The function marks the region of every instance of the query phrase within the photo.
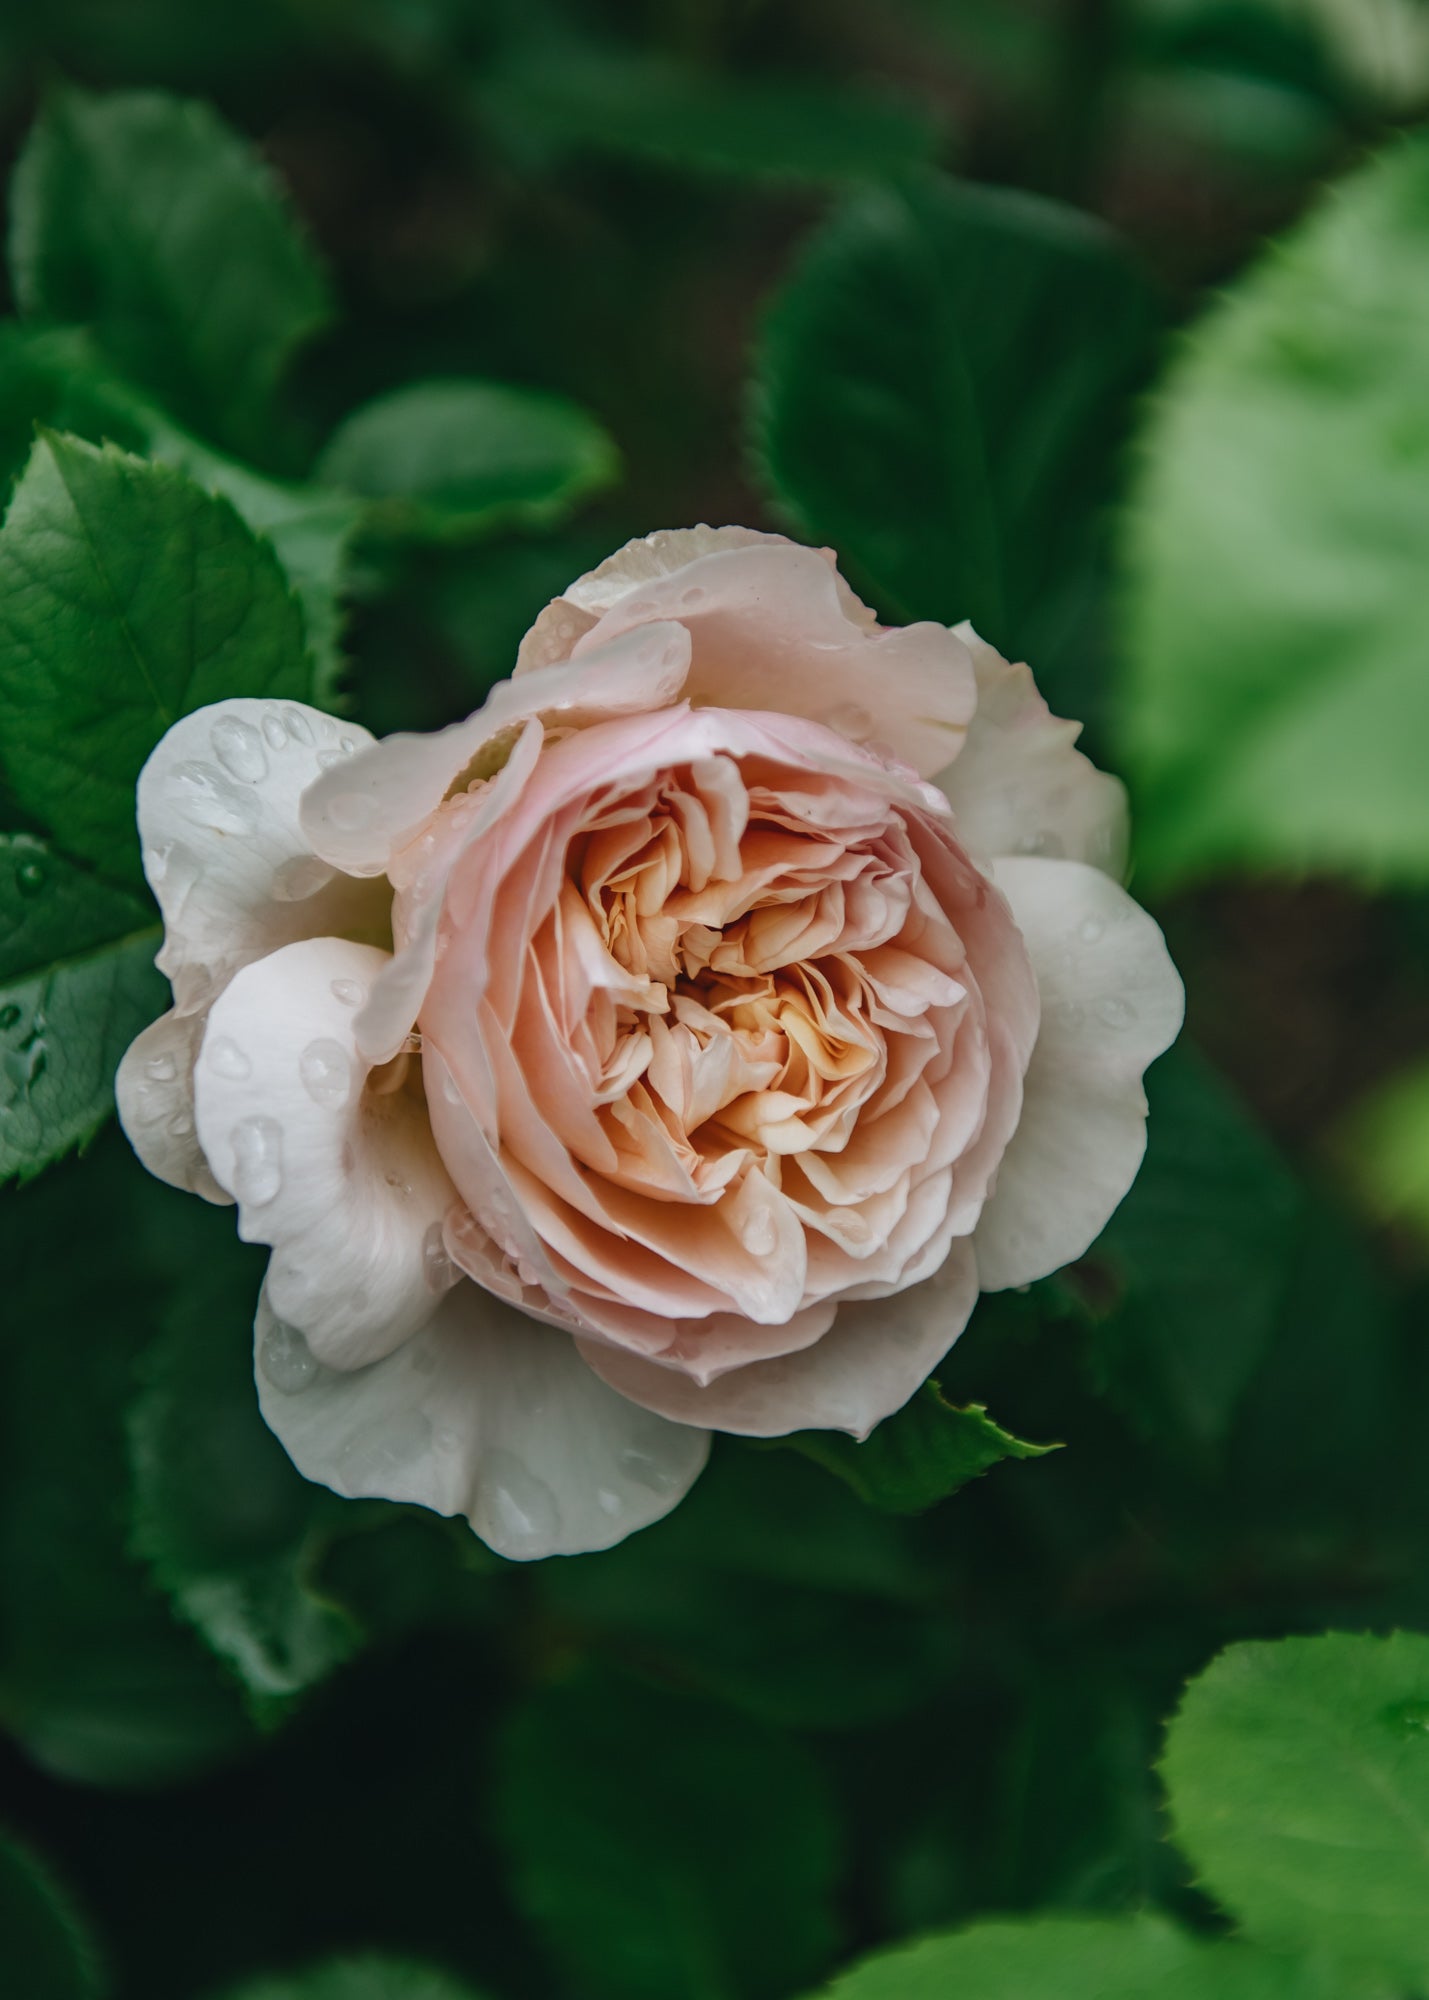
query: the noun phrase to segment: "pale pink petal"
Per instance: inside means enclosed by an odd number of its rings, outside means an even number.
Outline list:
[[[158,1018],[133,1041],[121,1062],[114,1082],[119,1119],[127,1137],[145,1168],[164,1182],[220,1205],[230,1204],[233,1198],[215,1182],[199,1145],[194,1118],[193,1065],[206,1021],[206,1013],[182,1015],[172,1011]]]
[[[373,740],[364,729],[300,704],[237,698],[190,713],[171,727],[144,765],[138,784],[138,817],[144,868],[165,921],[165,942],[156,962],[171,980],[179,1012],[198,1012],[240,967],[291,941],[324,934],[379,938],[385,933],[389,899],[384,886],[354,881],[317,856],[300,825],[300,797],[329,766],[347,768]]]
[[[957,759],[935,779],[953,806],[960,840],[975,854],[988,860],[1007,855],[1030,855],[1086,862],[1119,879],[1125,870],[1128,835],[1126,794],[1119,780],[1100,771],[1075,747],[1082,725],[1052,716],[1026,665],[1010,663],[965,624],[956,629],[971,653],[977,680],[977,710]]]
[[[920,1283],[892,1297],[840,1305],[833,1328],[813,1345],[796,1353],[730,1370],[703,1387],[686,1375],[628,1353],[583,1340],[577,1343],[588,1364],[624,1395],[676,1421],[749,1436],[771,1437],[803,1429],[838,1429],[861,1439],[914,1394],[966,1325],[977,1298],[977,1271],[969,1245],[955,1241],[942,1265]]]
[[[303,1332],[320,1359],[351,1368],[391,1351],[428,1318],[454,1276],[442,1246],[442,1221],[455,1193],[437,1154],[414,1065],[406,1083],[396,1071],[374,1078],[355,1044],[354,1017],[387,955],[373,948],[333,938],[291,944],[238,974],[212,1008],[195,1072],[197,1133],[214,1176],[238,1200],[240,1235],[273,1246],[267,1284],[276,1312]]]
[[[877,742],[926,778],[957,756],[977,700],[971,661],[960,637],[932,622],[882,631],[842,580],[830,554],[745,530],[667,532],[634,544],[577,584],[542,615],[523,649],[517,677],[568,649],[573,660],[650,621],[680,620],[690,632],[694,652],[685,694],[696,705],[769,710],[818,720],[853,740]]]
[[[665,1421],[613,1392],[586,1367],[568,1336],[534,1322],[464,1280],[448,1293],[431,1320],[398,1350],[362,1369],[342,1373],[320,1365],[263,1298],[255,1327],[258,1388],[262,1413],[303,1475],[350,1497],[381,1497],[466,1517],[478,1535],[500,1554],[516,1561],[605,1549],[666,1514],[687,1492],[705,1463],[710,1439],[704,1430]]]
[[[1182,1024],[1185,995],[1158,926],[1111,878],[1080,862],[1023,858],[998,861],[995,875],[1027,943],[1042,993],[1042,1024],[1025,1080],[1023,1108],[973,1237],[981,1286],[988,1291],[1028,1284],[1074,1260],[1088,1249],[1130,1187],[1145,1151],[1146,1103],[1141,1079],[1147,1066],[1172,1043]]]

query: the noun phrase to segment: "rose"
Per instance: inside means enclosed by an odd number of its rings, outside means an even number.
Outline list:
[[[881,629],[826,555],[750,531],[693,529],[633,542],[547,608],[523,643],[514,675],[465,723],[384,742],[304,707],[235,700],[182,718],[142,773],[138,817],[176,1004],[126,1055],[116,1086],[125,1130],[153,1172],[219,1200],[237,1198],[241,1234],[273,1247],[255,1334],[263,1415],[306,1475],[350,1494],[379,1494],[465,1515],[492,1546],[518,1557],[604,1547],[669,1509],[698,1475],[712,1428],[764,1436],[834,1426],[860,1436],[907,1400],[950,1346],[984,1290],[1030,1283],[1084,1252],[1128,1188],[1144,1151],[1143,1068],[1177,1033],[1183,996],[1157,928],[1116,883],[1124,852],[1123,792],[1075,749],[1076,726],[1052,718],[1030,678],[964,628]]]

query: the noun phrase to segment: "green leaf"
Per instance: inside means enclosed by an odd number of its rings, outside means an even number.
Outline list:
[[[1429,303],[1429,136],[1403,140],[1350,176],[1216,305],[1186,340],[1145,430],[1139,486],[1126,516],[1125,683],[1121,699],[1125,759],[1140,785],[1139,856],[1159,881],[1236,866],[1338,869],[1375,880],[1429,881],[1429,800],[1421,748],[1429,732],[1429,679],[1422,670],[1423,553],[1429,541],[1429,424],[1424,413],[1421,329]]]
[[[1275,1334],[1294,1261],[1301,1192],[1277,1153],[1213,1070],[1184,1045],[1157,1061],[1146,1079],[1150,1108],[1147,1158],[1132,1189],[1074,1279],[1090,1309],[1094,1368],[1106,1392],[1152,1439],[1185,1443],[1201,1453],[1221,1443]]]
[[[96,97],[69,88],[48,99],[16,167],[12,191],[11,264],[16,294],[29,317],[90,326],[113,361],[181,420],[233,451],[261,459],[271,452],[275,391],[294,350],[327,322],[330,310],[325,280],[264,165],[205,105],[145,92]]]
[[[1429,1638],[1402,1632],[1386,1638],[1340,1634],[1230,1646],[1190,1686],[1168,1733],[1163,1769],[1175,1833],[1203,1882],[1252,1935],[1272,1943],[1314,1947],[1375,1968],[1416,1989],[1429,1979]]]
[[[1110,235],[1083,215],[1031,197],[928,176],[859,195],[816,233],[773,302],[763,329],[753,407],[753,446],[771,490],[802,534],[832,543],[887,616],[971,622],[1003,651],[1043,663],[1085,611],[1086,583],[1129,397],[1146,367],[1153,318],[1142,283]]]
[[[364,512],[360,501],[319,487],[295,485],[267,478],[204,445],[113,372],[84,332],[0,325],[0,480],[7,488],[19,475],[32,450],[36,426],[69,432],[98,445],[106,441],[178,469],[205,491],[228,500],[256,534],[268,538],[302,606],[309,647],[317,664],[317,700],[327,704],[334,697],[340,666],[340,603],[351,540]]]
[[[17,1995],[34,1996],[34,2000],[97,2000],[105,1986],[97,1953],[83,1918],[40,1860],[20,1843],[0,1831],[0,1939],[7,1982]]]
[[[242,1246],[232,1243],[193,1270],[181,1287],[142,1368],[144,1387],[129,1412],[130,1455],[134,1488],[134,1544],[176,1607],[259,1701],[290,1696],[323,1678],[352,1653],[359,1634],[341,1610],[314,1591],[312,1575],[344,1513],[343,1504],[302,1478],[260,1416],[253,1378],[252,1324],[258,1275]]]
[[[1393,1076],[1356,1107],[1344,1125],[1338,1153],[1365,1207],[1378,1223],[1403,1225],[1429,1241],[1429,1064],[1422,1064]]]
[[[298,1971],[261,1977],[226,1991],[222,2000],[479,2000],[475,1990],[440,1970],[415,1962],[375,1954],[333,1960]]]
[[[163,1007],[163,983],[152,967],[161,936],[151,908],[67,862],[31,836],[0,836],[0,1181],[29,1176],[91,1138],[113,1109],[113,1072],[130,1041]]]
[[[929,1508],[1002,1460],[1039,1458],[1058,1446],[1029,1444],[1001,1428],[980,1404],[959,1408],[946,1400],[936,1382],[930,1380],[907,1405],[880,1424],[862,1444],[836,1432],[793,1433],[785,1442],[841,1478],[867,1503],[893,1513],[917,1513]]]
[[[536,138],[562,145],[582,146],[704,174],[816,184],[866,178],[928,163],[940,148],[941,124],[928,107],[893,91],[811,81],[803,77],[718,77],[648,55],[627,56],[608,50],[569,43],[553,48],[544,38],[535,56],[507,64],[488,81],[481,96],[489,117],[523,150]]]
[[[982,1922],[962,1930],[874,1954],[821,1990],[821,2000],[960,2000],[1147,2000],[1154,1994],[1158,2000],[1348,2000],[1352,1992],[1370,2000],[1370,1988],[1349,1983],[1333,1969],[1261,1952],[1239,1943],[1208,1943],[1175,1929],[1161,1917],[1146,1915],[1115,1919],[1068,1916]],[[1376,1989],[1375,2000],[1391,2000]]]
[[[700,1995],[703,2000],[770,2000],[818,1974],[834,1943],[835,1826],[818,1768],[792,1740],[676,1694],[612,1677],[589,1677],[536,1694],[517,1712],[501,1743],[496,1796],[497,1829],[510,1858],[517,1900],[575,1986],[593,2000],[669,2000],[672,1994]]]
[[[384,395],[350,415],[331,438],[318,467],[318,476],[335,487],[388,503],[373,524],[437,539],[462,539],[513,526],[540,527],[555,523],[583,498],[613,482],[619,472],[619,455],[605,430],[577,406],[557,396],[486,382],[453,379],[419,382]]]
[[[60,436],[39,440],[0,531],[0,766],[18,804],[48,825],[61,847],[119,877],[140,874],[133,805],[139,771],[155,743],[178,716],[218,699],[239,694],[307,697],[313,674],[304,649],[301,614],[271,548],[257,540],[226,501],[209,497],[172,469]]]

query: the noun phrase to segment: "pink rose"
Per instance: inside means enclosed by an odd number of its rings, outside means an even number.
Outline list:
[[[699,528],[635,541],[548,606],[524,641],[514,674],[472,718],[436,734],[384,740],[305,708],[237,700],[184,717],[158,746],[139,782],[139,821],[176,1005],[129,1050],[117,1081],[124,1129],[155,1174],[239,1207],[240,1233],[273,1249],[256,1328],[263,1414],[304,1474],[349,1494],[378,1494],[464,1515],[490,1545],[515,1558],[604,1547],[669,1510],[701,1470],[711,1428],[760,1436],[831,1426],[862,1436],[914,1393],[965,1325],[980,1290],[1027,1284],[1083,1253],[1128,1189],[1144,1149],[1143,1069],[1178,1032],[1183,993],[1157,928],[1117,884],[1125,847],[1123,792],[1074,749],[1077,727],[1051,717],[1030,678],[963,628],[880,629],[827,555],[748,530]]]

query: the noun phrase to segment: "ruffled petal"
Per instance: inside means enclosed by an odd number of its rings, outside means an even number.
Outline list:
[[[296,1333],[276,1317],[265,1293],[255,1326],[258,1389],[262,1413],[303,1475],[345,1495],[381,1497],[466,1517],[479,1536],[500,1554],[516,1561],[605,1549],[666,1514],[688,1492],[708,1456],[708,1432],[650,1414],[608,1388],[585,1365],[568,1336],[527,1318],[466,1281],[448,1294],[432,1319],[395,1353],[355,1372],[338,1372],[320,1365]]]
[[[1075,1260],[1090,1247],[1132,1184],[1145,1149],[1144,1070],[1175,1039],[1182,1023],[1185,993],[1158,926],[1110,877],[1082,863],[1023,858],[998,861],[995,880],[1008,899],[1033,961],[1042,996],[1042,1023],[1025,1080],[1022,1112],[973,1235],[982,1289],[995,1290],[1031,1283]]]
[[[685,1374],[625,1351],[584,1340],[577,1343],[590,1367],[626,1397],[675,1421],[748,1436],[770,1437],[810,1428],[843,1430],[861,1439],[914,1394],[963,1330],[976,1302],[978,1283],[975,1261],[966,1241],[956,1241],[944,1261],[921,1282],[890,1297],[841,1304],[831,1331],[801,1351],[733,1369],[702,1386]]]
[[[984,859],[1023,854],[1085,862],[1120,880],[1125,870],[1128,836],[1127,798],[1120,780],[1100,771],[1075,747],[1082,725],[1052,716],[1026,665],[1009,663],[966,624],[956,629],[971,653],[977,681],[977,709],[958,758],[935,778],[954,808],[961,842]]]
[[[364,729],[300,704],[237,698],[187,714],[169,729],[142,769],[138,789],[138,818],[145,872],[165,920],[165,942],[156,962],[173,984],[178,1011],[198,1012],[239,968],[290,942],[319,935],[381,937],[387,925],[386,888],[352,880],[316,855],[299,822],[301,794],[331,766],[345,765],[373,740]]]
[[[267,1282],[275,1311],[304,1334],[319,1359],[350,1369],[389,1352],[423,1324],[455,1277],[442,1245],[442,1219],[455,1196],[435,1148],[414,1062],[375,1076],[355,1045],[354,1016],[388,955],[369,947],[327,937],[293,944],[239,973],[212,1009],[194,1074],[198,1138],[218,1184],[238,1198],[240,1235],[274,1247]]]
[[[653,620],[680,620],[692,635],[693,657],[685,694],[695,705],[773,711],[820,721],[854,741],[876,744],[927,777],[947,766],[958,752],[975,709],[976,694],[971,660],[961,637],[932,622],[883,631],[839,575],[832,554],[743,529],[665,531],[630,545],[564,593],[540,618],[522,648],[516,680],[555,657],[576,659]]]
[[[136,1038],[121,1061],[114,1083],[118,1114],[127,1138],[146,1169],[164,1182],[223,1206],[234,1199],[212,1177],[199,1143],[195,1126],[193,1068],[207,1013],[184,1015],[171,1011],[157,1019]]]

